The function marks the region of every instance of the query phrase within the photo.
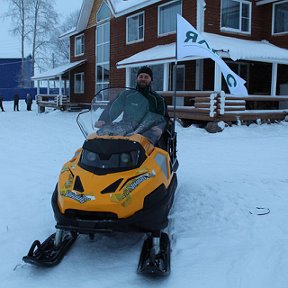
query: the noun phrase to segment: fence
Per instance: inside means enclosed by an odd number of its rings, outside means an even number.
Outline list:
[[[220,115],[224,114],[225,93],[221,92],[209,91],[179,91],[175,94],[179,101],[176,100],[176,105],[175,114],[176,118],[193,120],[208,121],[216,121]],[[174,92],[170,91],[165,92],[158,92],[164,97],[165,97],[168,104],[168,111],[170,116],[173,117],[174,115],[174,107],[172,97],[173,99]]]
[[[183,120],[200,121],[230,121],[266,119],[275,120],[283,120],[288,113],[288,96],[248,95],[250,96],[237,96],[226,94],[222,91],[221,92],[211,91],[176,91],[176,109],[174,113],[173,99],[174,91],[168,91],[166,92],[159,92],[162,96],[166,98],[168,104],[168,111],[171,117],[175,116]]]

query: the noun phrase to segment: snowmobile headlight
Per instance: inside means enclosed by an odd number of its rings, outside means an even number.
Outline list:
[[[93,152],[87,151],[86,154],[87,159],[89,162],[93,162],[94,161],[97,159],[97,154]]]
[[[129,162],[130,160],[130,155],[127,153],[122,153],[120,156],[121,162],[125,163],[125,164]]]

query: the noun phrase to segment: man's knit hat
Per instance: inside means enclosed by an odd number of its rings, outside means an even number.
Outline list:
[[[140,68],[137,73],[137,77],[140,75],[138,74],[144,73],[148,74],[151,78],[152,81],[153,79],[153,73],[151,69],[151,68],[148,67],[148,66],[144,66]]]

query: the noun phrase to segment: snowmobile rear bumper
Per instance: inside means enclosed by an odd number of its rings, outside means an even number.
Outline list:
[[[172,205],[177,184],[177,177],[175,173],[167,190],[164,185],[160,186],[146,197],[144,202],[144,206],[142,210],[138,211],[133,215],[127,218],[117,219],[117,215],[111,216],[112,213],[88,213],[84,211],[72,211],[72,213],[66,214],[60,213],[57,201],[57,185],[52,197],[52,205],[54,212],[54,216],[57,222],[56,228],[68,231],[77,232],[81,234],[93,234],[97,232],[115,231],[124,232],[150,232],[162,230],[168,225],[168,215]]]

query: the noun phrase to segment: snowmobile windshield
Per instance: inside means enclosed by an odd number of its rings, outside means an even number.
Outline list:
[[[144,95],[135,89],[127,88],[108,88],[102,90],[93,98],[90,111],[86,113],[81,113],[78,115],[77,122],[86,139],[89,134],[95,133],[100,136],[130,136],[134,134],[140,134],[145,135],[152,127],[160,125],[165,125],[166,121],[162,115],[150,112],[149,109],[149,101]]]
[[[147,98],[137,90],[125,88],[123,89],[109,88],[101,91],[95,96],[92,102],[90,111],[80,113],[76,121],[87,139],[90,134],[95,133],[99,136],[128,136],[127,138],[115,139],[98,137],[90,139],[84,143],[83,150],[79,164],[83,168],[95,174],[103,174],[138,168],[146,159],[144,148],[137,141],[131,141],[128,137],[134,134],[140,134],[147,138],[151,143],[155,143],[155,136],[149,132],[154,130],[151,128],[159,125],[166,125],[166,121],[163,116],[149,111],[149,103]]]

